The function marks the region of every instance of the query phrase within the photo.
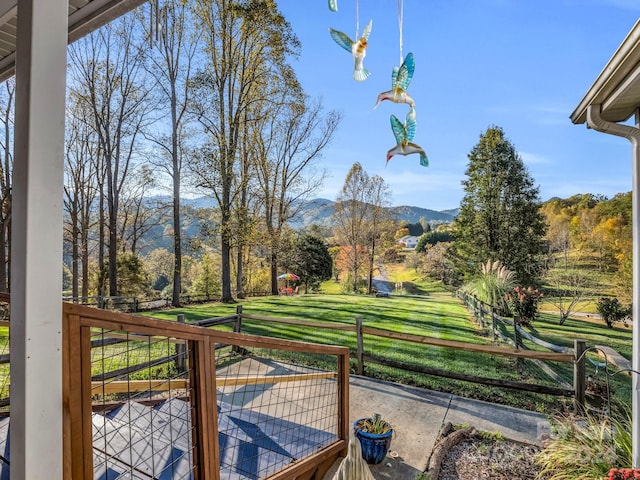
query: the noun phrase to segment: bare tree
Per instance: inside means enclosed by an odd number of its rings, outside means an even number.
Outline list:
[[[200,186],[212,192],[220,212],[220,239],[222,300],[228,302],[233,301],[231,289],[231,268],[230,257],[233,237],[232,220],[232,211],[236,198],[242,191],[240,178],[238,174],[238,155],[243,122],[247,121],[247,111],[254,102],[268,101],[267,92],[263,87],[275,78],[286,78],[293,75],[286,62],[288,55],[296,54],[299,44],[288,23],[280,13],[273,0],[242,2],[227,0],[198,0],[197,8],[205,43],[205,63],[193,80],[195,91],[192,98],[194,111],[210,142],[200,157],[193,162],[193,170]]]
[[[179,306],[182,287],[182,255],[181,196],[183,161],[185,156],[186,116],[190,93],[190,80],[193,60],[199,35],[199,29],[193,27],[193,19],[190,6],[184,2],[167,2],[157,14],[160,26],[154,48],[150,55],[149,73],[155,78],[162,97],[169,101],[159,103],[167,107],[161,111],[165,113],[168,109],[169,118],[162,118],[163,122],[169,121],[169,134],[162,132],[148,137],[160,147],[162,154],[155,164],[164,170],[171,180],[172,190],[173,242],[174,256],[172,306]]]
[[[163,210],[158,201],[155,205],[151,205],[147,193],[157,185],[152,170],[147,166],[143,165],[134,169],[123,185],[121,193],[121,207],[118,221],[119,229],[120,249],[123,253],[128,250],[136,254],[140,246],[139,243],[143,236],[163,220]]]
[[[346,177],[345,182],[336,200],[335,211],[333,217],[336,223],[336,233],[342,244],[349,248],[343,250],[347,258],[345,259],[352,277],[353,287],[354,292],[358,292],[359,271],[364,261],[362,257],[363,249],[367,242],[368,191],[370,183],[369,177],[360,164],[356,162],[351,168]]]
[[[68,54],[73,65],[71,85],[79,99],[85,102],[92,113],[91,122],[97,134],[105,179],[100,192],[106,205],[108,228],[108,274],[110,295],[118,295],[117,269],[118,237],[118,216],[120,208],[120,195],[136,154],[136,141],[148,119],[148,90],[142,79],[144,57],[141,46],[142,41],[135,28],[135,18],[123,17],[117,21],[109,24],[70,46]]]
[[[375,258],[376,247],[381,239],[385,224],[389,218],[388,207],[390,203],[390,191],[388,186],[382,177],[376,175],[370,178],[368,184],[366,201],[368,213],[367,218],[368,270],[368,293],[372,295],[373,289],[373,282]]]
[[[317,191],[324,178],[324,170],[316,169],[316,163],[329,143],[341,119],[341,114],[333,111],[324,116],[321,102],[311,102],[306,97],[299,101],[291,101],[281,106],[262,131],[255,138],[257,148],[256,155],[257,176],[263,203],[263,218],[270,242],[271,289],[273,294],[277,294],[278,256],[281,246],[281,234],[288,221],[298,213],[313,192]]]
[[[65,160],[64,195],[64,207],[67,218],[65,222],[65,237],[69,240],[71,251],[72,294],[75,302],[80,295],[80,282],[82,282],[81,293],[83,297],[88,296],[89,232],[94,221],[92,212],[97,194],[97,179],[96,171],[98,164],[98,152],[96,135],[94,130],[86,120],[87,113],[84,102],[78,101],[77,97],[71,95],[67,102]]]
[[[0,96],[0,223],[0,291],[9,292],[10,278],[11,223],[12,199],[13,146],[15,87],[15,79],[5,81]]]
[[[560,315],[559,325],[563,325],[570,315],[584,298],[593,295],[597,282],[590,277],[590,273],[583,268],[579,268],[574,264],[562,268],[552,269],[547,272],[546,281],[550,287],[548,296],[549,302],[557,308]]]

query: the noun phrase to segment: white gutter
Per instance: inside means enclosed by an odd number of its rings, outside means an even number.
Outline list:
[[[601,132],[626,138],[632,143],[632,223],[633,240],[632,255],[633,287],[632,322],[633,326],[632,343],[632,468],[639,468],[640,464],[640,384],[639,379],[640,365],[640,237],[640,184],[640,108],[635,110],[635,127],[607,121],[601,117],[601,104],[589,104],[587,111],[587,126]]]
[[[633,106],[611,105],[610,99],[620,87],[625,92],[624,83],[628,76],[634,72],[640,59],[640,18],[634,25],[605,67],[598,76],[570,117],[574,124],[585,123],[588,106],[593,104],[602,105],[600,112],[608,121],[623,121],[633,115]],[[614,113],[609,111],[615,109]]]

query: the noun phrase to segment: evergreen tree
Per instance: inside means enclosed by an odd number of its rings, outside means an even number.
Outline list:
[[[450,255],[459,271],[468,276],[478,273],[483,262],[499,260],[506,268],[515,272],[517,281],[524,285],[536,284],[540,274],[539,256],[544,250],[543,238],[545,234],[546,225],[540,209],[539,190],[515,148],[509,141],[500,127],[493,126],[480,136],[479,142],[468,155],[469,163],[466,171],[467,179],[462,182],[465,193],[458,216],[454,222],[453,235],[456,240]]]
[[[333,262],[326,245],[323,240],[313,235],[306,234],[298,236],[295,240],[288,264],[287,270],[296,272],[300,277],[301,281],[305,287],[305,294],[310,288],[314,289],[319,287],[321,281],[331,279],[332,267]]]

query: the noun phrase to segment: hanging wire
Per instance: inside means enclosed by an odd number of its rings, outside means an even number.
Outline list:
[[[398,0],[398,13],[399,35],[399,42],[400,62],[400,66],[403,61],[403,20],[404,0]]]
[[[358,34],[359,30],[359,0],[356,0],[356,24],[355,41],[357,42],[359,38]]]

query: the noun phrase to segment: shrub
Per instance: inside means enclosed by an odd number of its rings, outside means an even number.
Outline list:
[[[618,468],[612,468],[609,472],[608,476],[605,480],[629,480],[640,479],[640,469],[626,468],[616,469]]]
[[[557,436],[545,445],[544,449],[538,454],[537,461],[542,467],[540,476],[549,480],[601,479],[606,477],[614,466],[631,465],[631,411],[626,411],[622,415],[601,419],[589,414],[583,421],[570,417],[556,419]],[[624,477],[609,477],[613,478],[626,478]]]
[[[627,307],[623,306],[617,298],[610,299],[605,297],[602,297],[596,302],[597,310],[605,322],[608,328],[613,328],[615,322],[619,322],[625,320],[630,314],[631,310],[631,306]]]
[[[516,286],[512,291],[506,293],[505,299],[509,306],[512,313],[520,317],[519,323],[522,325],[530,325],[536,317],[541,299],[542,299],[543,295],[540,291],[531,287],[524,288]]]
[[[395,245],[391,247],[384,252],[383,259],[384,263],[401,263],[404,257],[403,254],[403,247]]]

